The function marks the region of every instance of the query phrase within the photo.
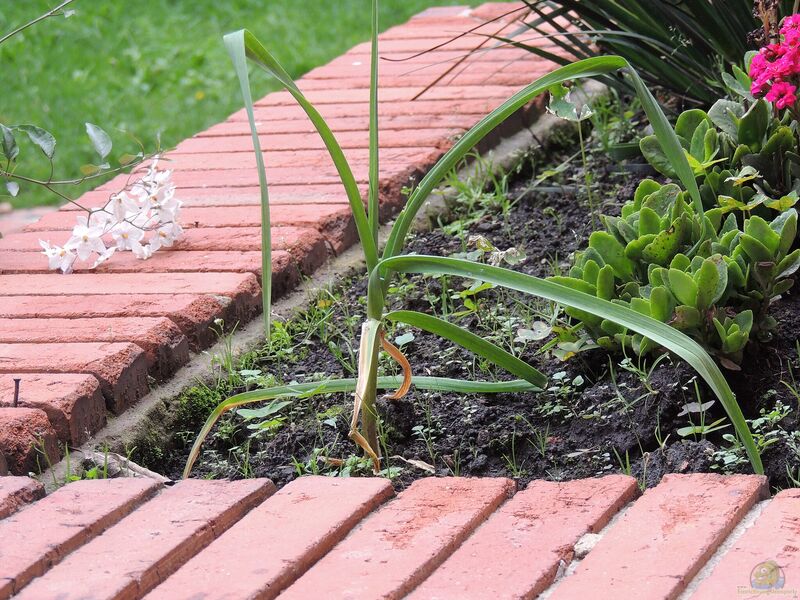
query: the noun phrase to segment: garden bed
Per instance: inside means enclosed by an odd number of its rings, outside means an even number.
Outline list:
[[[401,278],[390,294],[392,309],[405,308],[442,315],[510,350],[549,376],[548,388],[545,392],[486,395],[430,392],[414,389],[400,401],[380,400],[386,473],[400,489],[416,478],[432,475],[509,476],[524,484],[533,479],[566,480],[623,471],[636,476],[642,488],[654,486],[666,472],[750,472],[749,464],[719,403],[692,369],[678,358],[613,355],[598,349],[579,352],[567,360],[555,355],[551,331],[563,331],[569,324],[558,308],[506,290],[486,289],[472,293],[467,282],[451,278],[413,277]],[[477,261],[476,247],[487,242],[499,250],[518,247],[527,258],[513,268],[542,278],[568,269],[570,254],[584,246],[593,224],[576,138],[552,142],[544,159],[538,154],[514,178],[480,178],[462,185],[448,224],[417,235],[408,252],[441,255],[471,254]],[[133,456],[171,477],[178,478],[200,426],[216,403],[235,392],[269,385],[355,375],[358,328],[364,315],[365,276],[344,279],[312,300],[307,310],[277,327],[272,348],[251,352],[235,361],[222,356],[214,385],[194,387],[180,397],[174,436],[166,449],[143,442]],[[269,477],[279,486],[301,474],[370,475],[371,464],[355,454],[357,448],[347,437],[353,397],[342,393],[273,403],[274,413],[227,414],[214,429],[192,474],[196,477]],[[788,293],[774,308],[779,327],[771,343],[751,342],[739,372],[725,371],[762,449],[766,472],[775,488],[796,484],[800,459],[797,390],[792,371],[799,367],[797,294]],[[428,333],[405,328],[387,332],[387,337],[402,348],[417,375],[489,380],[510,378],[505,372]],[[621,165],[606,158],[600,135],[590,141],[593,204],[606,214],[616,214],[642,178],[654,175],[641,165]],[[382,363],[387,375],[397,370],[388,357]]]

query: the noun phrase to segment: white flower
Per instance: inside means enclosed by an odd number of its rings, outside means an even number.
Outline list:
[[[153,159],[145,175],[141,177],[140,181],[146,185],[153,185],[158,186],[167,185],[171,178],[172,170],[158,170],[158,163],[161,157],[157,155]]]
[[[60,269],[64,274],[72,272],[72,267],[76,259],[75,253],[68,249],[57,246],[51,246],[50,243],[40,240],[39,243],[48,259],[48,268],[52,270]]]
[[[115,252],[118,248],[111,246],[113,247],[108,248],[104,253],[100,254],[93,264],[91,268],[93,269],[95,268],[110,258]]]
[[[172,198],[174,196],[175,188],[169,181],[159,182],[146,182],[142,181],[137,183],[132,188],[130,192],[139,196],[139,201],[145,207],[152,209],[157,209]]]
[[[113,214],[117,221],[123,221],[130,216],[138,213],[141,209],[135,198],[132,197],[124,190],[116,194],[112,195],[106,208],[110,208],[111,213]]]
[[[151,257],[154,251],[151,245],[143,245],[139,244],[131,249],[133,253],[139,260],[145,260]]]
[[[174,197],[174,189],[159,205],[153,208],[156,217],[159,223],[162,224],[177,223],[182,202]]]
[[[74,250],[81,261],[87,260],[94,251],[100,254],[106,252],[106,247],[100,238],[104,233],[102,228],[94,226],[90,227],[79,222],[74,228],[72,234],[65,247],[70,250]]]
[[[162,247],[171,247],[176,239],[181,235],[183,231],[181,227],[178,223],[170,223],[160,227],[155,231],[150,243],[150,245],[154,252]]]
[[[121,251],[126,250],[133,250],[134,246],[140,246],[144,233],[142,229],[124,221],[115,225],[111,232],[111,234],[115,242],[116,249]]]
[[[72,272],[75,260],[86,261],[96,254],[92,269],[111,258],[116,251],[130,250],[138,259],[146,259],[162,247],[170,247],[183,232],[178,220],[182,202],[175,197],[175,187],[171,179],[171,171],[157,169],[158,157],[154,158],[150,167],[142,177],[118,193],[112,195],[102,208],[87,209],[85,214],[77,218],[77,225],[73,228],[72,235],[63,247],[53,246],[48,242],[40,241],[50,269],[59,269],[65,273]],[[108,233],[114,242],[108,249],[102,239]],[[149,240],[145,241],[147,232],[153,232]]]
[[[105,232],[110,224],[111,224],[115,221],[114,217],[103,209],[94,208],[90,210],[87,215],[78,216],[76,220],[78,224],[88,228],[90,227],[99,228]]]

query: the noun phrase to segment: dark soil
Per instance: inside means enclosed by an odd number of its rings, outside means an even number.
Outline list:
[[[694,371],[677,358],[629,360],[597,350],[586,351],[565,362],[540,351],[540,343],[528,343],[522,357],[549,376],[551,388],[546,392],[490,395],[427,392],[413,389],[402,401],[380,401],[387,459],[398,488],[430,473],[395,457],[432,464],[437,475],[511,476],[523,484],[532,479],[564,480],[628,471],[648,487],[656,484],[665,473],[750,471],[743,452],[721,436],[734,433],[731,426],[706,436],[681,437],[676,430],[689,425],[689,416],[680,414],[685,404],[697,401]],[[348,459],[357,449],[348,438],[351,396],[336,394],[297,400],[278,429],[252,438],[240,416],[226,416],[209,439],[193,476],[267,477],[282,485],[303,472],[341,474],[342,469],[323,458]],[[464,251],[463,240],[475,234],[487,237],[498,248],[523,247],[528,259],[516,269],[539,276],[553,275],[554,265],[566,265],[570,254],[582,246],[591,230],[591,217],[585,198],[580,161],[574,161],[550,192],[526,192],[530,171],[511,187],[510,197],[518,199],[507,215],[488,212],[459,235],[451,236],[438,229],[414,237],[408,252],[448,255]],[[788,486],[787,468],[795,474],[800,463],[797,398],[784,382],[793,383],[789,365],[798,368],[797,332],[800,325],[799,294],[788,293],[774,308],[780,326],[773,342],[751,347],[738,373],[726,372],[748,420],[772,410],[779,401],[792,411],[763,431],[767,438],[775,440],[762,455],[772,486]],[[414,330],[414,340],[402,347],[417,374],[480,379],[509,378],[504,372],[481,364],[472,354],[426,333]],[[492,339],[513,340],[517,327],[530,327],[531,304],[546,312],[547,305],[516,294],[492,289],[478,295],[478,310],[454,321]],[[279,375],[283,382],[352,375],[317,334],[289,358],[253,357],[246,368]],[[463,289],[463,282],[429,278],[403,279],[391,305],[430,312],[441,308],[441,300]],[[623,200],[630,197],[640,177],[621,170],[597,153],[592,158],[595,188],[604,212],[613,214]],[[341,282],[329,326],[349,332],[363,314],[364,277]],[[175,449],[153,465],[172,477],[179,475],[201,420],[183,425],[197,428],[172,442]],[[352,475],[370,473],[368,464],[353,458],[344,469]],[[348,345],[357,346],[357,341],[344,334],[334,342],[337,352],[348,353]],[[706,414],[706,424],[726,416],[717,401]],[[552,164],[559,164],[574,148],[551,151]],[[701,401],[711,401],[715,395],[697,380]],[[463,310],[461,300],[455,299],[450,311]]]

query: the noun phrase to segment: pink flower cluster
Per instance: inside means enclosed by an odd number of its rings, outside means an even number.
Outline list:
[[[752,80],[751,93],[757,97],[763,97],[767,100],[774,103],[780,109],[794,106],[797,100],[796,92],[800,78],[800,14],[795,14],[787,17],[783,20],[780,30],[781,42],[770,44],[762,48],[752,59],[749,74]]]

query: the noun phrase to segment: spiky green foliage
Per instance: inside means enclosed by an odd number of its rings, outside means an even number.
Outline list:
[[[691,104],[708,107],[719,98],[726,84],[722,74],[738,63],[748,49],[747,34],[761,25],[753,16],[753,2],[749,0],[694,0],[690,1],[656,0],[526,0],[534,13],[516,35],[506,40],[562,64],[604,53],[623,56],[639,71],[646,82],[669,90]],[[567,54],[568,58],[525,43],[526,39],[547,35]],[[791,14],[794,0],[779,0],[781,15]],[[606,78],[615,85],[621,82]]]

